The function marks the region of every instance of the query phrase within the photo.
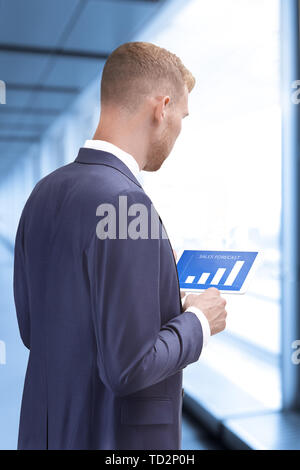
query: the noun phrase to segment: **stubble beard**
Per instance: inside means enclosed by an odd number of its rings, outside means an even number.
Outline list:
[[[154,142],[152,144],[147,157],[147,163],[143,170],[147,171],[157,171],[161,167],[163,163],[169,155],[172,147],[170,140],[168,127],[165,128],[159,141]]]

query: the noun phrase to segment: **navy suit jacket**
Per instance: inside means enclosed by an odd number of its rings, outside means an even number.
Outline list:
[[[202,349],[203,339],[201,323],[193,312],[182,312],[176,264],[169,239],[164,237],[143,239],[100,239],[95,232],[100,219],[95,212],[101,203],[111,203],[117,208],[119,195],[127,195],[128,205],[141,202],[148,208],[150,228],[151,201],[136,178],[125,164],[111,153],[92,149],[81,148],[75,161],[56,170],[39,181],[34,188],[25,205],[20,219],[15,242],[14,289],[16,310],[21,337],[25,345],[30,351],[24,386],[20,418],[18,449],[181,449],[182,370],[189,364],[198,360]],[[178,214],[178,224],[183,222],[182,214]]]

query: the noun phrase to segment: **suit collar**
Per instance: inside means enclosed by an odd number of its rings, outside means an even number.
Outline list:
[[[135,177],[138,179],[140,170],[138,163],[132,155],[122,149],[111,142],[97,139],[93,139],[91,140],[86,140],[83,147],[90,148],[110,153],[117,157],[126,164]]]
[[[75,160],[76,163],[91,164],[102,165],[109,166],[116,169],[122,173],[137,185],[142,188],[140,183],[131,171],[126,164],[117,157],[111,153],[104,151],[88,148],[81,147]]]

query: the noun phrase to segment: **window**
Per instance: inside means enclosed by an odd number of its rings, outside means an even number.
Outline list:
[[[170,155],[157,174],[143,173],[143,186],[153,201],[164,222],[174,248],[178,251],[182,249],[245,250],[260,252],[264,258],[246,295],[226,295],[228,316],[226,331],[212,338],[208,349],[204,350],[200,361],[187,369],[187,381],[196,380],[200,366],[205,364],[219,371],[264,404],[273,408],[280,407],[280,385],[278,364],[280,352],[280,256],[279,241],[281,202],[281,114],[279,96],[279,2],[275,0],[192,0],[175,13],[168,25],[147,39],[176,53],[196,77],[196,85],[189,97],[189,117],[182,121],[182,130]]]

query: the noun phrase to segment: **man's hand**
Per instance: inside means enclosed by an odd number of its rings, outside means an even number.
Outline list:
[[[189,294],[186,298],[183,307],[184,311],[189,309],[189,307],[194,306],[198,308],[203,312],[207,319],[209,323],[211,334],[212,335],[216,334],[224,330],[226,326],[226,321],[227,313],[225,309],[226,301],[222,296],[221,298],[220,291],[216,288],[212,287],[207,289],[204,293],[200,294]]]

